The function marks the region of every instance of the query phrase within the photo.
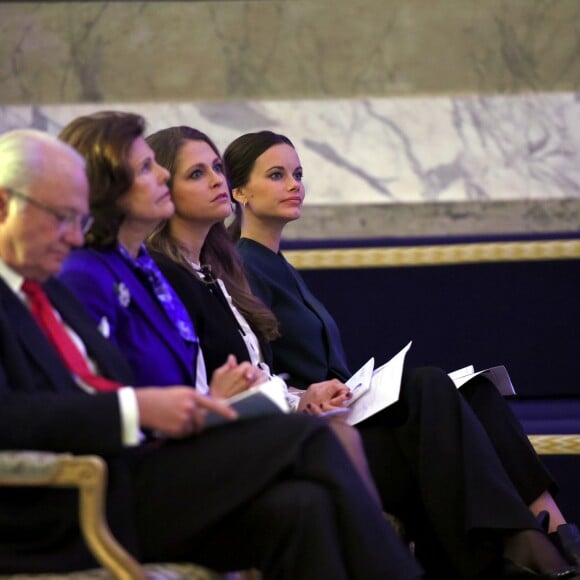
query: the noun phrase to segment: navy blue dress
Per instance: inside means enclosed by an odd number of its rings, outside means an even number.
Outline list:
[[[386,510],[402,518],[413,535],[417,546],[417,554],[428,570],[449,578],[450,567],[463,577],[475,577],[497,555],[491,547],[504,530],[530,529],[537,527],[527,506],[544,491],[554,485],[512,412],[492,384],[484,378],[475,379],[461,389],[461,396],[445,372],[433,367],[404,369],[399,402],[357,425],[362,437],[370,467]],[[272,343],[274,373],[289,373],[291,385],[304,388],[310,384],[335,377],[344,380],[350,376],[337,327],[329,312],[310,292],[299,274],[283,256],[252,240],[241,238],[237,246],[243,258],[245,271],[253,291],[278,317],[282,337]]]

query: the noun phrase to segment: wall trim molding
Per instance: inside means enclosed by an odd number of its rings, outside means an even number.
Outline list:
[[[301,270],[316,269],[366,268],[379,267],[420,266],[490,262],[530,261],[580,259],[580,240],[546,240],[544,241],[496,242],[428,245],[424,246],[323,249],[285,250],[284,255],[293,266]]]

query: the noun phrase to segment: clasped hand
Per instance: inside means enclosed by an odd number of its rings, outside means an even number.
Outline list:
[[[250,363],[246,361],[238,364],[235,356],[230,354],[225,363],[214,371],[210,385],[210,389],[212,396],[228,398],[240,393],[251,387],[265,382],[268,378],[265,372]]]
[[[267,377],[261,370],[246,362],[238,364],[234,356],[230,355],[225,363],[214,372],[210,386],[211,396],[201,394],[191,387],[180,385],[161,387],[144,387],[135,389],[139,413],[141,427],[151,429],[165,436],[175,438],[184,437],[202,430],[207,412],[211,411],[231,420],[237,417],[236,412],[224,399],[264,381]]]
[[[298,405],[298,410],[310,414],[319,415],[336,409],[343,408],[351,397],[350,389],[337,379],[333,379],[310,385],[301,397],[300,401]]]

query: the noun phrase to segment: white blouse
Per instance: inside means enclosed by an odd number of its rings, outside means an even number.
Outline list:
[[[216,279],[225,298],[243,333],[242,337],[245,343],[250,359],[251,364],[258,367],[269,376],[273,377],[269,367],[264,361],[258,338],[243,315],[236,307],[231,296],[227,290],[225,285],[221,279]],[[297,394],[290,392],[285,382],[284,383],[287,402],[292,410],[296,410],[300,399],[301,391]],[[197,273],[201,279],[206,279],[206,276],[202,270],[201,265],[191,261],[188,262]],[[205,393],[209,391],[206,374],[204,371],[203,376],[205,380]],[[198,377],[200,369],[198,363]],[[203,357],[198,355],[198,359]],[[282,380],[280,376],[276,378]]]

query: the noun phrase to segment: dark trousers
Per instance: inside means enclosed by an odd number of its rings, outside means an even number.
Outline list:
[[[222,570],[256,567],[269,579],[386,579],[399,580],[421,578],[421,569],[367,493],[339,443],[323,421],[305,416],[295,415],[263,418],[212,429],[195,439],[169,444],[143,456],[136,466],[137,500],[135,508],[143,558],[150,561],[191,560]]]
[[[538,527],[511,476],[504,468],[504,463],[514,462],[513,471],[522,471],[521,477],[524,481],[528,463],[538,461],[519,461],[520,457],[511,455],[520,446],[516,443],[499,456],[488,433],[467,401],[457,390],[444,372],[435,368],[405,369],[399,402],[360,424],[359,428],[373,475],[386,510],[399,516],[408,527],[417,545],[417,555],[430,575],[442,574],[446,577],[474,578],[495,563],[501,554],[502,536],[514,531]],[[486,405],[506,406],[504,402],[491,395],[483,401],[470,392],[470,396],[477,401],[478,410],[493,418],[494,408],[487,409]],[[500,444],[507,435],[500,424],[493,429],[496,444]],[[503,413],[496,416],[498,421],[506,419]]]
[[[463,386],[459,391],[467,401],[483,426],[501,461],[504,469],[525,503],[529,505],[543,493],[547,490],[553,492],[557,491],[557,487],[550,474],[536,453],[516,416],[493,384],[483,377],[476,377]]]

